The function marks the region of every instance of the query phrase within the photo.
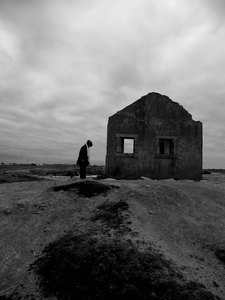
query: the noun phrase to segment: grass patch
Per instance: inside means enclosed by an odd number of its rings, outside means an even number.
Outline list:
[[[115,186],[103,184],[99,182],[87,180],[84,181],[80,181],[75,183],[64,185],[53,187],[54,191],[58,191],[62,190],[66,191],[67,190],[73,190],[77,191],[79,195],[90,198],[98,195],[104,193],[106,196],[107,191],[108,191]]]
[[[129,206],[125,201],[121,200],[117,202],[105,202],[97,207],[97,209],[91,219],[93,221],[99,220],[103,222],[109,227],[115,229],[122,225],[123,221],[124,221],[125,217],[123,213],[124,211],[128,210]]]
[[[95,196],[96,196],[103,193],[106,195],[106,193],[109,189],[110,191],[111,186],[107,185],[94,181],[81,181],[76,183],[75,182],[75,186],[78,190],[78,192],[79,194],[89,198]]]
[[[57,299],[96,300],[108,300],[153,299],[166,300],[164,299],[189,300],[207,300],[216,299],[213,295],[204,288],[204,286],[194,282],[185,282],[183,276],[176,272],[170,262],[166,261],[162,256],[150,248],[145,251],[138,250],[137,246],[131,242],[114,239],[105,239],[102,241],[87,234],[80,235],[67,235],[50,244],[45,248],[41,257],[34,262],[32,268],[38,276],[41,289],[44,297],[56,296]]]

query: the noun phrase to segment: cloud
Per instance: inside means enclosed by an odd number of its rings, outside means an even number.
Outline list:
[[[182,104],[194,117],[204,122],[204,140],[205,166],[209,160],[213,163],[213,149],[223,163],[223,155],[218,140],[224,137],[222,112],[224,92],[224,41],[225,28],[222,16],[224,11],[224,1],[199,0],[192,3],[186,0],[156,1],[116,0],[112,2],[100,0],[90,1],[57,0],[53,1],[35,0],[30,1],[2,0],[0,4],[0,36],[2,43],[0,50],[0,119],[1,125],[0,138],[4,148],[0,149],[0,159],[7,157],[4,153],[11,153],[12,159],[24,160],[29,155],[34,161],[63,162],[73,162],[81,145],[89,138],[93,140],[92,157],[94,161],[104,161],[105,157],[107,117],[151,91],[159,92]]]
[[[208,15],[209,17],[214,19],[214,22],[217,24],[223,25],[221,24],[224,23],[225,5],[224,1],[222,0],[215,1],[211,0],[198,0],[201,5],[201,7],[205,8],[207,5]]]

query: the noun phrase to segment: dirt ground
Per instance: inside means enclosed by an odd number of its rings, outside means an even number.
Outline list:
[[[97,181],[106,185],[112,185],[120,188],[112,188],[109,192],[96,195],[92,198],[80,196],[75,189],[61,190],[54,190],[55,187],[81,181],[77,178],[68,176],[41,176],[41,180],[14,182],[0,184],[0,297],[18,291],[23,299],[43,299],[39,294],[34,274],[30,267],[34,260],[39,257],[44,247],[51,242],[68,232],[84,233],[94,227],[92,217],[98,206],[106,201],[124,201],[129,204],[129,208],[126,223],[128,229],[123,238],[139,241],[149,242],[169,260],[173,262],[179,270],[187,279],[203,283],[208,290],[222,299],[225,299],[225,264],[217,258],[216,251],[225,249],[225,174],[213,173],[204,176],[203,181],[195,182],[188,180],[177,181],[173,180],[153,180],[146,178],[135,180],[124,180],[102,179]],[[107,234],[115,234],[113,227]]]

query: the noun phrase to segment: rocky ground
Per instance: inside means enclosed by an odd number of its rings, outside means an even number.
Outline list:
[[[128,294],[137,295],[135,299],[225,299],[225,231],[225,175],[217,173],[206,174],[201,182],[186,180],[179,181],[171,180],[153,180],[145,178],[137,180],[89,179],[82,182],[76,177],[46,174],[31,174],[30,169],[23,172],[32,177],[32,181],[20,181],[18,173],[17,180],[0,183],[0,299],[102,299],[106,296],[110,299],[109,290],[112,299],[131,299]],[[77,283],[74,291],[68,280],[64,283],[65,274],[70,274]],[[80,274],[85,274],[85,282],[77,280],[77,269]],[[120,286],[115,279],[112,283],[113,274],[120,277]],[[97,291],[93,289],[93,284],[98,287]],[[89,262],[88,266],[82,262]],[[90,288],[92,297],[88,293]],[[137,278],[134,283],[132,278]],[[121,286],[121,282],[127,283]]]

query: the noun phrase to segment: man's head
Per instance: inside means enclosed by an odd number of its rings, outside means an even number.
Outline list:
[[[88,147],[92,147],[93,145],[92,141],[91,140],[87,140],[87,145]]]

